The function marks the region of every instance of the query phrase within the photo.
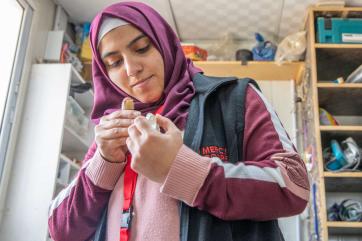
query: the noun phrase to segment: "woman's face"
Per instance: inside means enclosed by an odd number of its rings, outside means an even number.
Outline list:
[[[136,28],[129,24],[115,28],[109,32],[102,38],[98,49],[103,62],[106,68],[109,78],[120,88],[127,94],[144,103],[152,103],[157,101],[161,98],[164,88],[164,64],[162,56],[152,43],[152,42],[149,38]]]

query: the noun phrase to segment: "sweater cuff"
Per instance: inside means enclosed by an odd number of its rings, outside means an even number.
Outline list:
[[[120,177],[125,166],[126,162],[115,163],[107,161],[102,157],[97,150],[89,164],[86,168],[86,174],[95,185],[107,190],[113,190],[117,182]]]
[[[171,197],[183,201],[191,207],[211,168],[211,163],[209,158],[203,157],[186,146],[184,144],[180,149],[161,188],[161,192]]]

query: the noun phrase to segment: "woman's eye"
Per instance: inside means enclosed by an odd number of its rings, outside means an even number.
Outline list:
[[[117,61],[112,62],[107,65],[111,68],[113,68],[119,66],[121,64],[121,60],[117,60]]]
[[[147,45],[147,46],[136,50],[137,53],[143,53],[147,52],[150,47],[150,44]]]

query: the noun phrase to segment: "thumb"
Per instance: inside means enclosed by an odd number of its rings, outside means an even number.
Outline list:
[[[175,127],[174,123],[169,119],[161,115],[157,114],[156,115],[156,120],[158,125],[167,132],[173,128]]]

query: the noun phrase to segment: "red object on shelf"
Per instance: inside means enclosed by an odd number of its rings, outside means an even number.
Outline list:
[[[186,58],[190,58],[191,60],[198,61],[205,61],[207,58],[208,54],[206,50],[198,47],[195,45],[185,45],[187,44],[183,45],[182,44],[182,48],[184,53],[186,57]]]

